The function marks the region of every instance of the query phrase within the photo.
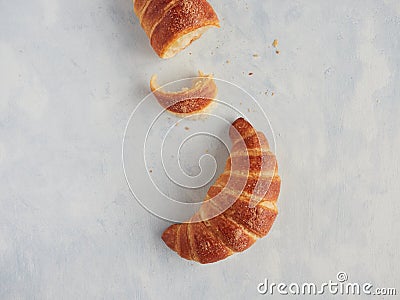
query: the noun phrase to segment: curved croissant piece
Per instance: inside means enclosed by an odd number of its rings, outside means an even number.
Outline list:
[[[241,252],[247,249],[258,239],[267,235],[278,213],[276,204],[280,190],[280,178],[277,173],[278,169],[275,156],[269,149],[268,142],[264,134],[255,130],[250,123],[240,117],[231,125],[230,134],[233,145],[224,171],[208,191],[206,198],[200,209],[187,223],[175,224],[166,229],[162,236],[163,242],[183,258],[196,261],[203,264],[215,262],[226,258],[236,252]],[[253,196],[258,200],[251,206]]]
[[[188,115],[201,112],[208,108],[209,108],[217,94],[217,87],[213,78],[212,75],[206,75],[199,71],[199,77],[194,78],[192,88],[185,88],[177,92],[164,92],[159,86],[157,82],[157,76],[153,75],[150,81],[150,88],[160,105],[172,113],[182,117]]]
[[[215,12],[209,3],[205,0],[134,0],[134,10],[143,28],[150,40],[151,45],[156,53],[162,58],[168,58],[172,57],[185,48],[198,38],[210,27],[219,27],[219,21]]]

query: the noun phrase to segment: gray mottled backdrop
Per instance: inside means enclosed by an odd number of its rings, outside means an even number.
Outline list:
[[[132,3],[128,0],[105,1],[52,0],[12,1],[0,0],[0,299],[173,299],[272,298],[257,294],[257,284],[267,278],[275,282],[322,282],[335,279],[338,271],[346,271],[350,281],[369,282],[381,287],[397,287],[399,294],[400,202],[399,165],[400,139],[400,2],[396,0],[314,1],[211,1],[221,20],[222,29],[209,31],[204,37],[172,60],[162,61],[153,54],[147,39],[132,12]],[[124,129],[133,107],[148,93],[148,79],[156,72],[165,81],[195,74],[198,68],[244,87],[256,97],[266,111],[275,131],[282,186],[279,202],[280,214],[268,237],[258,242],[249,250],[217,264],[205,266],[183,260],[165,247],[159,236],[169,223],[152,216],[136,202],[126,185],[121,160],[121,146]],[[270,45],[277,37],[280,54]]]

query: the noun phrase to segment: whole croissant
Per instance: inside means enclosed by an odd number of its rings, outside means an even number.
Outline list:
[[[134,0],[134,10],[143,28],[146,33],[155,52],[162,58],[171,58],[198,38],[210,27],[219,27],[219,20],[215,12],[209,3],[205,0]]]
[[[268,142],[264,134],[255,130],[250,123],[240,117],[232,124],[229,134],[233,145],[224,171],[208,191],[206,198],[198,212],[186,223],[172,225],[163,232],[162,238],[166,245],[185,259],[196,261],[203,264],[212,263],[226,258],[236,252],[241,252],[247,249],[258,239],[267,235],[278,213],[276,203],[280,190],[280,178],[277,173],[278,169],[275,155],[269,149]]]

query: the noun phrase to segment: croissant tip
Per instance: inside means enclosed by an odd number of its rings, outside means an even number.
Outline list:
[[[237,118],[232,124],[232,127],[238,129],[245,127],[250,127],[248,128],[252,127],[248,121],[244,118],[242,117]]]
[[[244,122],[249,123],[242,117],[237,118],[235,121],[234,121],[232,125],[234,126],[235,124],[240,122]]]
[[[161,237],[165,244],[174,251],[176,251],[176,245],[177,239],[176,237],[178,229],[178,225],[176,224],[174,224],[167,228],[163,233]]]

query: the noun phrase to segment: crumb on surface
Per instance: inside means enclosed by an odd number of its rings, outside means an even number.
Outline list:
[[[149,173],[152,173],[154,171],[151,169],[149,169]]]
[[[273,43],[272,44],[273,47],[276,48],[277,48],[278,44],[279,43],[277,39],[274,39]]]
[[[248,110],[249,113],[251,111],[249,107]]]
[[[277,53],[275,54],[280,54],[280,51],[278,50],[274,51]]]
[[[229,64],[231,62],[228,60],[226,60],[226,64]]]
[[[271,92],[271,96],[274,96],[276,94],[273,92]]]
[[[248,75],[251,76],[253,75],[253,72],[249,72]]]
[[[260,56],[257,54],[253,54],[253,58],[254,56],[255,58]]]
[[[186,126],[184,128],[185,130],[189,130],[190,128]]]

